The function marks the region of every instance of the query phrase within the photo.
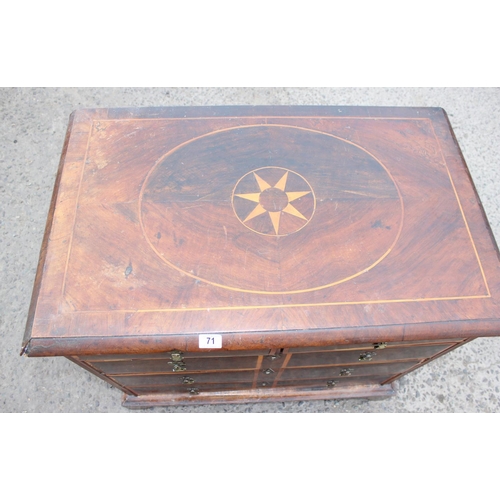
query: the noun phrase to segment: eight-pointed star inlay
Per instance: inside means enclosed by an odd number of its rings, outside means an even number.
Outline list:
[[[280,222],[282,213],[286,213],[306,221],[309,219],[290,203],[295,200],[311,193],[311,190],[305,191],[287,191],[286,187],[289,171],[286,171],[280,179],[272,186],[255,172],[253,174],[258,185],[260,191],[251,193],[235,194],[235,196],[254,202],[257,204],[242,222],[244,223],[258,216],[267,212],[271,220],[276,235],[279,235]]]

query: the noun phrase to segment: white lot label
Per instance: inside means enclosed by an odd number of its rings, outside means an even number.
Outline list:
[[[199,347],[202,348],[222,348],[222,335],[212,334],[202,334],[200,335],[199,336]]]

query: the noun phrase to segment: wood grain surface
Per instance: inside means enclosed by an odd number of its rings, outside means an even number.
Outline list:
[[[58,173],[36,279],[23,348],[28,355],[85,355],[113,353],[153,353],[173,349],[198,351],[198,333],[223,333],[223,350],[247,350],[411,340],[467,338],[500,334],[500,256],[468,171],[444,111],[438,108],[217,107],[213,108],[156,108],[79,110],[72,115]]]

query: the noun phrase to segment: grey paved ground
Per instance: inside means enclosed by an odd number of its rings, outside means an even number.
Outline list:
[[[2,88],[0,95],[0,412],[128,412],[121,405],[121,393],[63,358],[24,358],[19,354],[49,202],[69,114],[79,107],[115,107],[134,106],[259,104],[264,105],[366,105],[439,106],[447,110],[496,238],[500,242],[500,89],[484,88],[418,88],[359,88],[339,89],[317,88],[192,88],[150,89]],[[403,378],[396,397],[382,401],[325,401],[165,408],[142,411],[166,412],[498,412],[500,408],[500,338],[477,340]]]

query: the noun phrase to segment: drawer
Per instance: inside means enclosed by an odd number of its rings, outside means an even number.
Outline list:
[[[372,363],[378,363],[398,361],[413,359],[417,360],[431,357],[455,344],[441,344],[439,345],[432,345],[388,348],[375,350],[354,350],[301,353],[294,353],[291,357],[288,363],[287,367],[318,366]]]
[[[246,371],[229,371],[221,373],[201,373],[185,375],[177,373],[157,375],[145,375],[141,376],[117,375],[112,377],[121,384],[134,390],[135,387],[144,386],[179,386],[183,387],[195,384],[214,383],[252,382],[254,377],[254,370],[248,370]]]
[[[244,356],[240,357],[199,358],[184,359],[181,364],[168,359],[144,360],[100,361],[86,362],[98,370],[106,374],[112,375],[117,374],[130,374],[135,373],[139,374],[156,373],[183,372],[210,371],[245,369],[253,369],[257,367],[258,356]]]
[[[270,351],[269,349],[252,351],[223,351],[219,349],[219,350],[195,352],[171,351],[161,353],[139,354],[111,354],[95,356],[77,356],[80,360],[91,363],[97,362],[112,361],[154,360],[159,360],[163,359],[168,360],[172,360],[172,353],[176,352],[180,353],[181,357],[187,359],[187,358],[238,357],[268,355]]]
[[[133,388],[131,389],[139,395],[150,394],[173,393],[181,393],[190,394],[192,390],[194,397],[197,393],[206,392],[226,391],[245,390],[250,390],[252,387],[252,383],[229,383],[227,384],[207,384],[182,387],[168,386],[170,385],[162,386],[144,386]]]
[[[460,339],[446,339],[418,341],[394,342],[365,343],[361,344],[338,345],[319,347],[305,347],[289,348],[287,352],[294,353],[322,352],[331,351],[360,350],[382,350],[386,348],[404,347],[443,344],[453,344],[461,342],[467,339]]]
[[[415,367],[416,361],[409,361],[411,362],[379,364],[361,364],[342,366],[337,366],[317,368],[297,368],[293,369],[287,368],[280,374],[279,382],[286,381],[292,381],[312,379],[349,378],[368,376],[379,376],[386,379]]]
[[[336,377],[317,379],[295,380],[283,380],[278,382],[276,387],[281,388],[290,388],[294,387],[301,388],[317,388],[318,390],[322,390],[330,388],[334,389],[334,387],[356,385],[381,384],[387,380],[387,376],[377,375],[379,376],[367,377]]]

